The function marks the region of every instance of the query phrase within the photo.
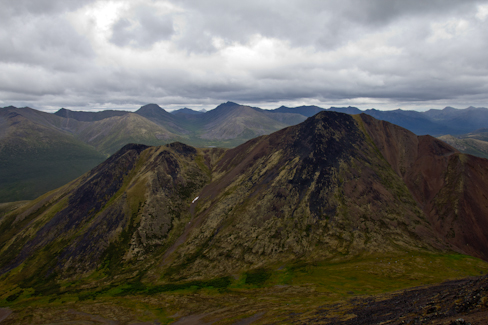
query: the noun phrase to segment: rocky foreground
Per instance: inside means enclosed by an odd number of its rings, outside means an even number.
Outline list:
[[[349,325],[390,324],[440,324],[459,325],[468,324],[475,325],[488,324],[488,276],[483,276],[445,282],[439,285],[410,289],[402,292],[389,295],[364,298],[359,297],[351,299],[348,304],[336,304],[318,309],[313,315],[302,318],[301,315],[294,315],[290,317],[290,323],[297,324],[326,324]],[[341,314],[347,316],[331,316]]]
[[[321,306],[312,312],[300,313],[292,312],[288,314],[286,318],[281,318],[279,322],[265,310],[255,306],[248,309],[248,317],[233,320],[220,318],[218,314],[224,312],[223,308],[217,313],[201,313],[179,317],[175,314],[172,323],[181,325],[188,324],[316,324],[353,325],[386,324],[412,324],[479,325],[487,324],[488,318],[488,275],[480,277],[472,277],[459,280],[448,281],[438,285],[419,287],[391,294],[363,297],[355,297],[345,302]],[[72,325],[85,324],[110,324],[114,325],[137,324],[161,324],[157,319],[145,320],[142,314],[138,315],[121,306],[93,302],[82,306],[73,305],[55,308],[44,308],[30,309],[28,317],[24,312],[12,311],[8,308],[0,308],[0,324],[41,324],[50,325],[68,324]]]

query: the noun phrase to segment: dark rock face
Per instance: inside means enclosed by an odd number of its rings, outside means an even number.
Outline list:
[[[192,157],[196,155],[197,154],[197,150],[194,148],[185,144],[178,142],[174,142],[165,146],[169,147],[167,148],[171,148],[174,150],[179,154],[186,156]]]

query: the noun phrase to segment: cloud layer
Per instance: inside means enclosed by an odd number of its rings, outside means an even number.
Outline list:
[[[413,1],[391,0],[333,0],[327,1],[305,0],[251,0],[240,2],[222,0],[116,1],[6,0],[0,16],[0,105],[29,106],[46,110],[55,110],[61,107],[84,110],[110,108],[136,109],[142,104],[153,102],[167,108],[178,108],[183,106],[212,108],[221,102],[229,100],[269,108],[285,105],[315,104],[323,106],[334,105],[355,105],[361,108],[426,108],[444,106],[488,106],[488,1],[449,0]]]

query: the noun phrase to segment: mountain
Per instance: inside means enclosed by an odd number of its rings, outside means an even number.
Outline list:
[[[450,133],[453,134],[461,134],[468,133],[480,128],[486,128],[488,125],[488,108],[481,108],[469,107],[465,109],[456,109],[451,107],[447,107],[442,110],[430,110],[424,113],[427,116],[432,120],[445,126],[457,130],[456,133]]]
[[[0,202],[6,202],[33,199],[46,192],[65,184],[86,172],[104,160],[106,156],[98,152],[93,148],[77,138],[63,128],[63,119],[54,115],[37,111],[27,108],[18,109],[12,107],[0,108]]]
[[[62,109],[53,114],[46,113],[28,108],[7,107],[2,109],[0,119],[0,161],[3,167],[0,173],[0,202],[32,199],[81,175],[130,142],[148,145],[162,145],[176,140],[200,147],[211,146],[233,147],[259,135],[268,134],[292,124],[296,124],[304,120],[304,116],[296,114],[272,114],[266,111],[233,103],[221,105],[212,111],[195,114],[182,113],[170,114],[156,104],[144,105],[134,113],[121,111],[80,112]]]
[[[202,121],[205,123],[200,137],[203,139],[213,140],[246,139],[250,139],[262,135],[270,133],[288,126],[263,114],[254,108],[248,106],[244,106],[231,102],[227,102],[204,114]]]
[[[331,107],[327,110],[343,113],[355,115],[353,114],[361,114],[362,112],[362,111],[355,107],[347,106],[349,107]]]
[[[425,112],[412,111],[399,109],[388,111],[382,111],[374,109],[370,109],[362,111],[355,107],[331,107],[327,109],[315,106],[302,106],[293,108],[282,106],[274,110],[268,111],[275,113],[293,113],[308,117],[312,116],[319,112],[325,110],[351,114],[358,114],[365,113],[374,117],[380,120],[384,120],[403,127],[413,132],[418,135],[427,135],[440,136],[449,134],[454,135],[461,135],[478,129],[487,127],[488,123],[488,109],[482,108],[469,107],[465,109],[456,109],[451,107],[447,107],[441,110],[437,109],[432,109]]]
[[[400,110],[400,109],[392,111],[381,111],[374,109],[370,109],[363,112],[374,117],[374,118],[387,121],[405,128],[418,135],[431,135],[454,134],[458,132],[457,130],[443,125],[438,122],[430,120],[428,116],[421,112]]]
[[[378,119],[385,120],[406,128],[419,135],[429,134],[435,136],[448,135],[459,135],[471,132],[477,129],[488,126],[488,109],[484,108],[479,108],[469,107],[465,109],[456,109],[451,107],[447,107],[441,110],[432,109],[425,112],[409,111],[399,109],[392,111],[380,111],[372,109],[363,112]]]
[[[310,117],[324,110],[325,109],[315,106],[303,106],[295,107],[291,108],[291,107],[282,106],[274,110],[272,110],[272,112],[281,113],[288,113],[299,114],[308,117]]]
[[[359,114],[363,112],[355,107],[347,106],[349,107],[330,107],[329,109],[325,109],[317,106],[311,105],[313,106],[308,106],[290,107],[282,106],[274,110],[270,110],[271,112],[278,113],[282,113],[299,114],[308,117],[310,117],[320,112],[325,110],[344,113],[349,114]]]
[[[100,165],[70,183],[0,217],[0,305],[10,307],[20,316],[38,312],[53,323],[69,319],[73,313],[81,320],[109,313],[130,321],[136,313],[138,320],[169,322],[177,319],[233,322],[264,317],[271,323],[282,323],[284,315],[300,315],[353,294],[375,294],[487,272],[488,264],[464,254],[488,260],[487,210],[485,193],[488,186],[488,160],[462,154],[447,144],[430,136],[418,136],[407,130],[364,114],[354,116],[325,110],[297,125],[255,138],[233,149],[195,148],[178,142],[156,147],[132,144],[125,146]],[[232,103],[218,109],[233,114]]]
[[[62,109],[54,114],[45,113],[29,108],[6,107],[0,109],[0,202],[4,202],[33,199],[74,179],[91,169],[125,145],[132,142],[150,145],[159,145],[185,138],[171,132],[164,127],[134,113],[115,111],[93,112],[76,112]]]
[[[265,110],[254,107],[246,106],[231,102],[227,102],[216,107],[215,109],[198,114],[174,114],[177,124],[186,130],[184,142],[188,144],[200,147],[210,146],[229,147],[234,147],[254,137],[270,133],[290,125],[299,123],[305,119],[302,115],[294,114],[272,114]]]
[[[179,143],[158,147],[127,145],[91,172],[54,192],[49,193],[5,219],[3,225],[9,224],[8,231],[2,235],[0,256],[2,273],[21,267],[14,274],[57,274],[58,279],[84,276],[98,271],[100,275],[140,273],[152,280],[155,274],[165,274],[161,281],[225,276],[248,269],[295,261],[325,260],[340,256],[353,257],[381,252],[416,251],[456,251],[488,260],[487,235],[482,232],[488,221],[483,195],[487,186],[488,160],[461,154],[447,144],[429,136],[418,137],[404,129],[364,114],[354,117],[336,112],[323,112],[296,126],[283,129],[268,136],[259,137],[231,150],[213,149],[198,149]],[[47,248],[51,257],[40,262],[40,257]]]
[[[451,135],[445,135],[437,138],[449,144],[464,153],[484,158],[488,158],[488,142],[486,141],[476,139],[472,138],[468,138],[455,137]]]
[[[488,165],[488,160],[474,156],[462,154],[449,145],[430,136],[424,136],[416,137],[404,129],[396,127],[383,121],[379,121],[362,114],[363,125],[382,154],[396,173],[401,177],[416,201],[422,209],[428,221],[438,235],[448,242],[449,247],[465,254],[479,257],[488,261],[488,237],[483,234],[481,230],[488,226],[488,207],[485,203],[486,199],[483,194],[487,185]]]
[[[488,129],[482,128],[469,133],[455,136],[449,135],[437,137],[441,140],[451,145],[462,152],[484,158],[488,158]]]
[[[92,146],[98,151],[107,155],[112,154],[128,143],[140,143],[148,145],[161,145],[172,141],[184,139],[182,137],[169,131],[163,126],[155,123],[135,113],[127,113],[123,115],[107,118],[89,123],[82,123],[76,130],[76,134],[77,138]]]
[[[480,128],[464,135],[460,135],[459,138],[467,139],[467,138],[480,140],[483,141],[488,141],[488,128]]]
[[[178,120],[173,114],[169,113],[162,108],[156,104],[148,104],[143,106],[138,110],[135,113],[167,129],[171,132],[178,134],[188,134],[189,132],[184,128],[179,125]]]
[[[75,120],[88,122],[99,121],[104,119],[113,117],[120,116],[127,114],[128,112],[124,111],[110,110],[106,110],[95,112],[73,111],[63,108],[62,108],[53,114],[69,119],[70,118]]]
[[[286,112],[279,111],[279,109],[277,110],[265,110],[255,107],[251,107],[255,110],[263,114],[272,119],[289,126],[298,124],[304,121],[307,117],[306,115],[297,112],[293,112],[293,110],[290,110]]]
[[[19,114],[31,122],[61,134],[56,136],[74,141],[72,149],[62,149],[74,152],[80,150],[91,151],[87,153],[79,153],[81,167],[66,167],[59,174],[62,180],[73,179],[97,164],[102,158],[91,160],[92,155],[100,157],[112,154],[128,143],[139,143],[149,145],[161,145],[174,141],[178,141],[197,147],[235,147],[257,136],[269,134],[285,127],[303,122],[308,117],[323,110],[355,114],[362,113],[359,109],[352,107],[332,107],[326,110],[317,106],[281,107],[275,110],[268,110],[227,102],[208,112],[198,112],[183,108],[180,112],[169,113],[156,104],[144,105],[134,113],[122,111],[80,112],[62,109],[54,114],[48,114],[31,109],[9,107],[2,110]],[[402,126],[418,134],[444,135],[451,134],[461,138],[464,133],[486,125],[488,118],[488,109],[471,107],[463,110],[448,107],[442,110],[430,110],[424,113],[420,112],[399,110],[391,111],[366,110],[365,113],[381,120],[385,120]],[[0,201],[13,199],[24,200],[42,194],[42,189],[54,189],[40,175],[51,175],[54,171],[60,169],[58,165],[53,170],[44,172],[44,168],[50,168],[51,164],[39,164],[32,172],[22,173],[16,163],[9,163],[4,170],[4,184],[11,184],[8,190],[0,191]],[[472,140],[457,140],[458,145],[450,139],[451,143],[462,151],[484,157],[483,143]],[[7,129],[4,118],[0,132],[5,133]],[[23,141],[27,133],[14,133]],[[43,156],[59,157],[59,153],[47,153]],[[43,137],[41,129],[33,128],[31,132],[41,132],[38,136]],[[33,161],[29,157],[23,161]],[[68,173],[68,178],[60,175]],[[58,181],[55,186],[62,185]],[[9,193],[17,193],[11,197]]]
[[[53,115],[26,108],[4,107],[4,111],[14,112],[33,123],[60,134],[52,137],[65,138],[65,142],[74,141],[72,146],[65,144],[62,151],[43,154],[43,162],[33,169],[28,163],[21,166],[11,162],[4,166],[2,178],[5,190],[0,190],[0,201],[30,199],[62,184],[66,181],[81,175],[101,161],[102,157],[112,154],[129,142],[151,145],[160,145],[174,141],[178,141],[197,147],[235,147],[255,137],[268,134],[288,126],[303,122],[306,118],[325,109],[315,106],[303,106],[292,108],[283,106],[275,110],[268,110],[227,102],[208,112],[199,112],[183,109],[179,112],[169,113],[156,104],[144,105],[134,113],[122,111],[80,112],[61,109]],[[420,112],[399,110],[391,111],[366,110],[365,113],[378,119],[388,121],[404,127],[418,134],[431,134],[436,136],[450,134],[461,137],[466,133],[485,126],[488,120],[488,109],[471,107],[463,110],[448,107],[442,110],[430,110],[424,113]],[[456,140],[450,139],[451,143],[462,151],[484,157],[483,142],[471,140]],[[326,110],[352,114],[362,113],[358,108],[350,107],[332,107]],[[70,149],[73,153],[81,150],[78,161],[73,157],[60,168],[58,164]],[[43,175],[51,175],[56,170],[63,170],[59,174],[60,181],[53,183],[49,180],[45,182]],[[43,137],[42,133],[48,132],[35,127],[31,132],[41,132],[37,135],[31,134],[30,137]],[[33,154],[26,154],[21,161],[33,161]],[[21,142],[27,133],[9,133],[19,137]],[[5,133],[7,129],[4,118],[0,132]],[[100,157],[93,161],[93,155]],[[71,161],[75,164],[70,168]]]
[[[184,114],[192,115],[196,115],[205,113],[207,111],[197,111],[184,107],[186,108],[183,108],[169,112],[172,114],[179,115],[186,115]]]

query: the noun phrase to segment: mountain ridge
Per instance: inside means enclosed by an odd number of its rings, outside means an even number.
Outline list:
[[[198,147],[234,147],[254,137],[270,133],[291,125],[295,125],[304,121],[311,114],[322,111],[335,111],[354,114],[362,111],[354,107],[334,107],[323,109],[317,106],[302,106],[294,108],[281,107],[275,110],[265,110],[228,101],[207,112],[198,114],[172,114],[155,104],[144,105],[137,112],[113,111],[89,112],[79,112],[62,109],[53,114],[46,113],[27,108],[1,108],[2,112],[9,112],[21,115],[35,125],[43,125],[31,128],[38,131],[37,137],[42,138],[54,133],[46,129],[59,131],[56,137],[66,143],[71,141],[73,145],[69,151],[81,150],[91,157],[98,156],[97,161],[92,163],[72,160],[69,164],[83,167],[73,167],[71,174],[55,184],[59,185],[82,174],[101,160],[103,156],[112,154],[129,142],[143,143],[149,145],[162,145],[176,140]],[[407,128],[417,134],[451,134],[461,137],[466,130],[473,131],[487,125],[488,118],[486,109],[471,107],[465,110],[450,108],[422,112],[398,110],[392,111],[380,111],[372,109],[363,112],[379,119],[386,120]],[[8,190],[4,187],[3,194],[0,184],[0,203],[12,200],[32,199],[35,195],[29,194],[29,187],[55,189],[55,185],[45,187],[49,182],[37,180],[37,175],[25,174],[16,170],[5,170],[6,175],[18,175]],[[450,139],[450,144],[459,143],[455,145],[468,153],[485,157],[484,144],[473,140],[460,140]],[[5,139],[9,126],[5,117],[0,117],[0,141],[10,141]],[[18,160],[29,161],[35,159],[34,152],[27,153]],[[46,154],[45,158],[52,154],[54,163],[60,159],[57,153]],[[14,197],[8,194],[15,188],[16,193]],[[24,137],[21,133],[14,136]],[[27,182],[33,185],[21,185]],[[40,168],[39,173],[45,173]],[[40,189],[36,195],[41,194]]]
[[[253,139],[234,149],[198,149],[179,143],[158,147],[127,145],[94,170],[53,194],[63,199],[41,198],[39,202],[49,202],[43,215],[47,223],[36,231],[37,237],[15,241],[20,250],[13,261],[5,258],[16,252],[4,239],[0,253],[3,271],[17,267],[42,247],[69,240],[70,244],[57,253],[57,273],[91,272],[102,265],[126,265],[142,263],[165,246],[165,263],[153,266],[148,275],[161,272],[171,279],[198,277],[202,270],[212,269],[212,274],[224,275],[235,271],[299,257],[315,259],[332,258],[338,254],[356,256],[362,252],[408,250],[453,250],[487,259],[486,235],[469,230],[485,224],[482,213],[473,219],[474,215],[484,209],[477,191],[486,186],[487,160],[461,154],[447,144],[428,136],[418,137],[406,130],[363,114],[354,116],[332,112],[322,112],[298,125]],[[70,234],[78,223],[87,232],[73,241]],[[38,218],[32,203],[22,215]],[[466,173],[479,175],[475,181],[465,178]],[[77,267],[70,272],[70,266],[75,260]],[[456,193],[461,196],[456,200],[449,199]],[[328,249],[315,250],[317,245]],[[117,254],[107,252],[123,249]],[[246,238],[261,238],[251,242]],[[349,229],[362,229],[356,233]]]
[[[158,310],[152,321],[173,322],[177,318],[183,321],[205,317],[205,321],[223,321],[231,323],[254,316],[258,311],[266,323],[310,318],[311,312],[323,312],[325,305],[337,310],[337,303],[357,305],[357,297],[408,288],[486,272],[488,264],[465,254],[488,260],[485,230],[488,221],[484,194],[488,185],[488,160],[462,154],[447,144],[430,136],[418,136],[403,128],[364,114],[355,116],[325,110],[297,125],[254,138],[233,149],[195,148],[179,142],[153,147],[137,144],[128,144],[83,176],[16,209],[10,208],[0,219],[0,298],[0,305],[14,308],[13,322],[20,323],[32,315],[44,314],[40,321],[58,321],[63,310],[78,311],[76,322],[96,315],[117,314],[118,319],[135,319],[119,316],[121,304],[133,306],[145,321]],[[422,316],[433,315],[432,306],[421,305]],[[366,297],[369,305],[386,297]],[[482,296],[476,293],[472,301],[482,301]],[[74,319],[62,314],[65,321]]]

